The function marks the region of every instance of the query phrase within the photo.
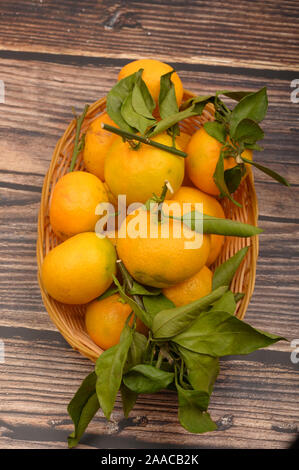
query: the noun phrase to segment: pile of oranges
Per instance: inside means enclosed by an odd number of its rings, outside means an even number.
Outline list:
[[[160,222],[157,228],[157,236],[153,239],[146,229],[143,237],[118,236],[119,232],[126,235],[127,226],[137,214],[139,224],[147,227],[152,214],[144,206],[129,214],[111,237],[98,235],[95,231],[96,224],[103,215],[98,213],[97,208],[100,203],[113,203],[117,214],[117,197],[125,194],[127,205],[138,203],[144,204],[155,194],[160,194],[164,183],[168,182],[168,189],[163,206],[166,212],[171,200],[179,204],[190,203],[192,208],[197,203],[202,204],[204,214],[221,218],[225,217],[222,207],[218,200],[219,192],[213,178],[221,147],[220,143],[202,128],[190,136],[182,132],[176,138],[175,147],[187,153],[186,159],[163,150],[142,143],[135,149],[123,138],[103,129],[103,123],[117,127],[105,111],[91,123],[86,133],[83,157],[86,171],[73,171],[63,176],[57,183],[54,189],[50,206],[50,224],[61,243],[46,255],[42,268],[42,282],[49,295],[59,302],[70,304],[86,304],[85,324],[87,332],[97,345],[105,349],[117,344],[124,325],[132,309],[116,294],[104,295],[113,282],[113,276],[117,274],[117,259],[121,259],[131,276],[139,283],[161,289],[162,293],[177,306],[185,305],[208,294],[212,289],[212,272],[210,268],[220,254],[224,241],[224,235],[203,235],[201,245],[193,249],[185,249],[185,241],[190,238],[183,229],[180,237],[165,234],[164,224]],[[157,105],[153,115],[158,115],[158,101],[161,76],[172,70],[170,66],[156,60],[136,60],[124,66],[118,75],[120,80],[143,68],[142,77]],[[183,98],[183,85],[176,72],[170,76],[175,88],[176,99],[179,107]],[[167,146],[173,146],[172,137],[165,132],[152,139]],[[225,158],[225,169],[231,168],[237,164],[233,158]],[[174,218],[170,221],[174,228],[181,228],[182,221]],[[136,329],[146,335],[146,327],[138,320]],[[252,159],[251,151],[246,150],[246,159]]]

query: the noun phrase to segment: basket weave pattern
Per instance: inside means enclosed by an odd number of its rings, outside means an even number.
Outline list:
[[[49,296],[42,285],[41,276],[41,268],[45,255],[60,242],[53,232],[49,220],[49,209],[54,186],[61,177],[68,172],[73,151],[76,128],[76,122],[74,118],[56,145],[48,171],[45,177],[42,192],[38,223],[37,257],[38,271],[38,279],[44,304],[51,319],[69,344],[80,353],[94,361],[98,358],[102,351],[91,339],[85,330],[84,319],[85,306],[81,305],[76,306],[59,303]],[[226,237],[225,242],[220,255],[216,262],[211,268],[213,270],[219,265],[245,246],[251,247],[234,277],[231,286],[232,292],[243,292],[246,296],[237,304],[236,315],[240,319],[244,318],[254,287],[257,257],[258,253],[258,236],[248,238]],[[248,174],[234,195],[235,199],[242,204],[242,208],[238,207],[225,198],[220,201],[227,218],[254,225],[257,225],[258,208],[252,173],[249,169]],[[200,117],[193,117],[183,121],[181,125],[181,130],[191,135],[197,129],[205,122],[213,119],[213,109],[207,107]],[[91,122],[100,114],[105,111],[106,99],[102,98],[90,106],[81,129],[82,133],[86,131]],[[82,152],[78,157],[74,170],[84,170]],[[193,97],[192,93],[185,91],[184,100]]]

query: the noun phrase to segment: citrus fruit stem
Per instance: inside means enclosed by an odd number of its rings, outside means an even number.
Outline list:
[[[124,281],[128,290],[131,290],[133,287],[133,280],[125,267],[123,263],[119,258],[117,261],[117,266],[118,266],[120,270]],[[136,294],[132,296],[134,300],[139,306],[140,308],[144,309],[143,303],[141,299],[138,295],[137,295]]]
[[[156,366],[154,367],[159,368],[160,368],[163,358],[163,356],[161,352],[161,351],[160,349],[158,356],[157,363],[156,361]]]
[[[115,127],[108,124],[103,123],[102,126],[103,129],[116,134],[122,137],[126,140],[128,140],[132,141],[133,140],[141,142],[147,145],[149,145],[160,149],[181,157],[186,158],[187,154],[173,147],[167,146],[158,142],[149,139],[123,130]]]

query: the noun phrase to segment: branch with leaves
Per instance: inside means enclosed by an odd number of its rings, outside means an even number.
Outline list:
[[[193,433],[202,433],[212,431],[218,428],[208,412],[209,401],[219,370],[219,360],[221,356],[247,354],[257,349],[265,347],[286,338],[256,329],[234,316],[237,302],[241,295],[233,294],[228,288],[235,273],[247,252],[247,246],[217,268],[213,277],[213,289],[210,294],[185,306],[177,307],[157,289],[151,289],[134,281],[120,260],[118,264],[123,277],[124,286],[114,277],[114,285],[123,301],[130,305],[135,316],[139,318],[149,329],[148,338],[135,330],[135,321],[131,327],[127,321],[122,332],[119,343],[103,352],[97,360],[94,371],[85,378],[68,407],[68,411],[74,423],[74,430],[68,439],[69,447],[76,446],[94,415],[100,407],[108,421],[114,408],[118,391],[121,392],[124,414],[126,418],[134,406],[139,394],[155,393],[165,389],[176,391],[178,395],[178,418],[184,428]]]
[[[111,119],[118,125],[119,129],[105,126],[105,129],[120,135],[131,143],[135,140],[149,145],[158,146],[150,139],[165,131],[173,137],[173,147],[162,146],[164,150],[186,158],[185,154],[176,149],[175,139],[180,133],[179,122],[194,116],[200,116],[207,105],[212,102],[215,110],[214,116],[215,120],[204,124],[205,131],[222,144],[220,155],[213,178],[220,192],[220,197],[227,197],[237,205],[241,205],[233,199],[232,195],[238,187],[246,171],[246,165],[252,165],[285,186],[290,186],[285,178],[274,171],[247,158],[243,154],[246,149],[259,151],[263,148],[257,143],[265,136],[260,124],[266,115],[268,104],[267,91],[265,87],[256,92],[220,90],[213,95],[196,96],[182,103],[180,110],[177,104],[174,85],[171,78],[173,71],[161,76],[160,85],[160,91],[158,103],[159,119],[154,117],[155,103],[142,77],[142,69],[119,81],[109,92],[107,98],[107,111]],[[225,158],[235,158],[236,164],[232,169],[224,170],[224,162]],[[231,110],[219,96],[224,96],[237,102],[236,106]]]
[[[69,447],[76,446],[94,415],[101,408],[105,416],[109,421],[119,390],[121,393],[124,415],[128,416],[140,394],[158,392],[165,389],[175,391],[178,396],[178,418],[183,427],[194,434],[212,431],[218,428],[208,412],[209,401],[219,372],[219,360],[222,356],[247,354],[286,338],[256,329],[234,316],[237,303],[242,297],[242,293],[234,293],[228,288],[248,250],[247,246],[214,270],[211,294],[178,308],[156,288],[147,287],[135,281],[119,259],[119,276],[113,278],[114,283],[98,300],[118,292],[121,299],[131,307],[134,320],[130,323],[128,318],[121,334],[119,343],[103,352],[97,360],[94,371],[86,377],[68,406],[68,412],[74,424],[74,432],[68,437]],[[141,70],[121,80],[112,88],[107,97],[107,111],[110,117],[120,128],[105,125],[105,129],[119,135],[137,149],[140,142],[149,145],[154,145],[153,137],[165,131],[172,136],[172,146],[162,149],[180,156],[185,156],[176,148],[175,141],[180,132],[179,124],[182,120],[201,114],[208,103],[212,103],[215,110],[215,121],[203,124],[207,133],[221,143],[221,149],[214,175],[214,180],[220,191],[220,196],[229,198],[234,202],[232,195],[239,185],[249,163],[283,184],[289,185],[285,178],[244,156],[244,150],[262,150],[258,143],[264,135],[260,125],[266,114],[268,105],[266,87],[255,93],[242,91],[234,92],[223,90],[213,95],[192,97],[178,108],[170,72],[161,77],[158,105],[159,119],[157,115],[156,105],[143,80]],[[197,220],[202,220],[200,228],[203,232],[229,236],[248,237],[257,235],[262,231],[257,227],[226,219],[220,219],[192,211],[180,219],[193,230],[198,230]],[[75,146],[72,161],[72,170],[84,141],[80,136],[81,127],[87,108],[77,120]],[[154,195],[145,206],[150,211],[153,204],[163,220],[163,203],[167,190],[166,184],[160,196]],[[137,317],[148,327],[148,336],[138,333],[135,326]],[[237,164],[229,170],[224,170],[224,160],[234,157]],[[236,101],[236,105],[232,110],[220,99],[221,95]]]

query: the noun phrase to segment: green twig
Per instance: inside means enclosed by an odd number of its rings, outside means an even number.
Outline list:
[[[161,194],[159,198],[159,202],[162,203],[164,202],[167,192],[168,188],[168,181],[166,181],[163,186]]]
[[[158,142],[149,139],[145,137],[140,136],[109,125],[103,123],[102,128],[108,131],[116,134],[122,137],[126,140],[131,141],[136,141],[144,143],[144,144],[152,146],[168,152],[181,157],[186,158],[187,154],[173,147],[167,146]]]
[[[162,218],[162,212],[163,214],[162,208],[162,204],[164,201],[167,194],[167,190],[170,189],[173,194],[173,192],[169,182],[166,179],[159,197],[154,192],[152,197],[146,201],[145,206],[147,210],[151,210],[151,204],[158,204],[158,212],[157,210],[158,217],[158,221],[161,222]]]
[[[76,115],[76,132],[74,146],[71,162],[69,171],[72,172],[74,168],[77,158],[78,155],[82,150],[84,146],[85,140],[85,135],[83,135],[80,140],[80,134],[81,128],[87,112],[89,106],[90,105],[86,104],[82,113],[79,118]]]
[[[133,288],[133,278],[132,278],[121,260],[117,260],[117,264],[119,267],[124,281],[126,286],[129,291]],[[138,304],[140,308],[144,309],[144,306],[142,301],[139,295],[133,295],[132,297],[137,304]]]
[[[161,350],[160,349],[157,360],[155,367],[157,368],[160,368],[163,358],[163,355]]]
[[[153,362],[156,351],[156,345],[154,344],[152,349],[151,352],[150,360],[150,364],[152,364],[152,362]]]

